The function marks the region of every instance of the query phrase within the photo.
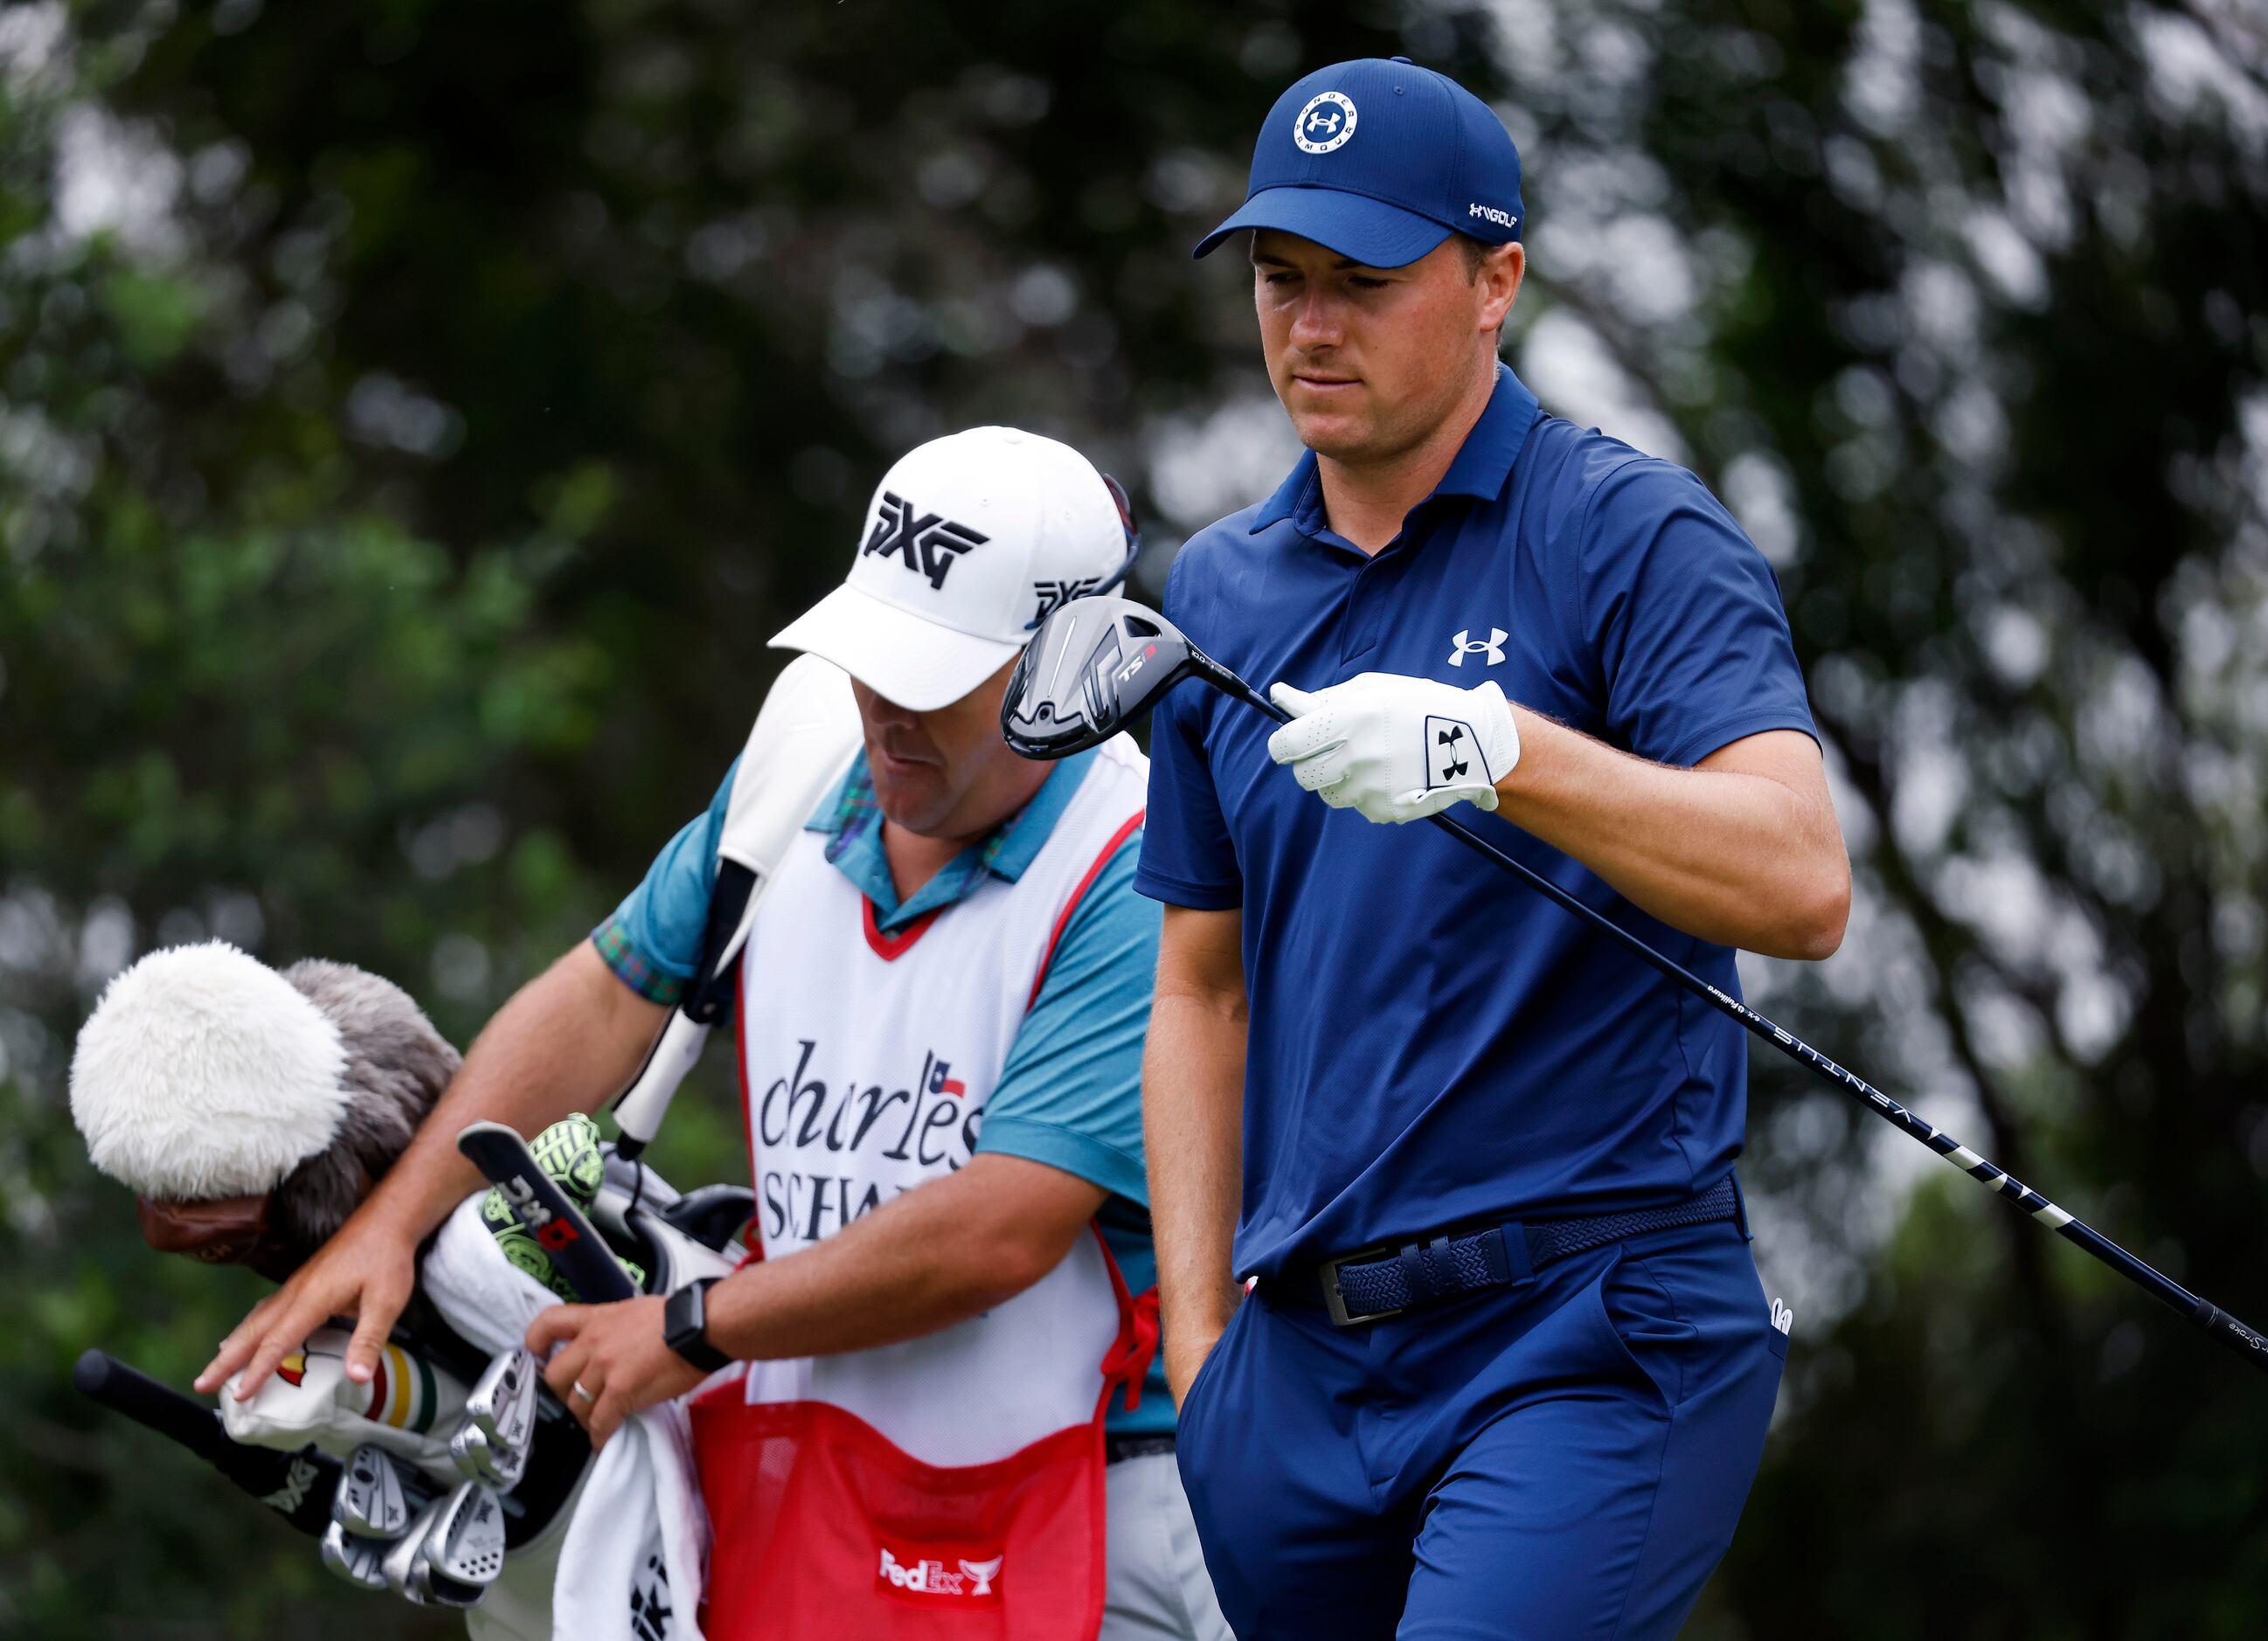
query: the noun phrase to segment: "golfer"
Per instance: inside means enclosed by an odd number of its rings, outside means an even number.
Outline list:
[[[1150,811],[1136,887],[1167,904],[1145,1082],[1149,1163],[1182,1472],[1223,1608],[1244,1641],[1310,1637],[1669,1637],[1727,1547],[1757,1465],[1788,1342],[1757,1280],[1733,1173],[1745,1125],[1743,1034],[1574,918],[1412,820],[1446,809],[1727,992],[1737,991],[1734,948],[1815,960],[1837,948],[1848,911],[1848,869],[1774,578],[1728,513],[1691,474],[1549,415],[1496,355],[1524,269],[1520,163],[1503,124],[1454,82],[1398,58],[1342,63],[1302,78],[1274,104],[1257,139],[1247,202],[1197,247],[1248,247],[1265,364],[1306,453],[1271,497],[1192,537],[1170,571],[1165,611],[1194,641],[1297,715],[1281,728],[1211,690],[1173,693],[1154,719]]]
[[[1145,1206],[1138,1085],[1160,914],[1131,888],[1146,782],[1143,755],[1123,737],[1061,765],[1027,763],[1007,750],[998,726],[1008,673],[1035,620],[1061,600],[1116,584],[1139,546],[1123,494],[1070,446],[1011,428],[981,428],[931,442],[903,456],[878,487],[845,583],[771,641],[841,666],[863,731],[863,752],[780,863],[742,953],[733,1004],[762,1258],[719,1282],[607,1306],[552,1307],[529,1330],[554,1389],[601,1443],[631,1414],[722,1373],[692,1409],[695,1450],[715,1536],[703,1627],[711,1637],[961,1634],[969,1623],[1061,1639],[1226,1637],[1174,1468],[1172,1408],[1154,1358],[1153,1263]],[[487,1116],[533,1132],[571,1108],[592,1108],[630,1078],[698,966],[734,779],[729,773],[708,813],[686,825],[613,916],[498,1013],[408,1152],[330,1245],[239,1328],[198,1382],[208,1389],[248,1361],[247,1387],[334,1312],[358,1316],[350,1371],[363,1377],[409,1292],[416,1244],[476,1184],[450,1144],[465,1122]]]

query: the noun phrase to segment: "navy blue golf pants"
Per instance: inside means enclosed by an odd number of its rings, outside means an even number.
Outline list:
[[[1745,1238],[1732,1221],[1646,1234],[1543,1268],[1529,1283],[1347,1328],[1334,1326],[1322,1307],[1270,1301],[1264,1288],[1244,1302],[1190,1388],[1179,1423],[1178,1460],[1221,1607],[1241,1641],[1313,1641],[1324,1637],[1455,1637],[1468,1641],[1665,1641],[1675,1634],[1729,1542],[1758,1464],[1788,1342],[1774,1327]]]

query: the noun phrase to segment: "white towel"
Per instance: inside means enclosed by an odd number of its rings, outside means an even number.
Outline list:
[[[581,1483],[564,1535],[552,1542],[557,1569],[551,1593],[549,1635],[556,1641],[702,1641],[696,1616],[709,1551],[708,1527],[693,1462],[688,1416],[681,1402],[668,1401],[632,1417],[593,1458]],[[451,1328],[483,1350],[493,1351],[520,1343],[534,1317],[558,1299],[504,1259],[480,1217],[478,1196],[467,1199],[445,1224],[422,1269],[422,1285]],[[526,1633],[519,1621],[487,1628],[493,1641]],[[475,1641],[484,1641],[479,1608],[467,1615]]]

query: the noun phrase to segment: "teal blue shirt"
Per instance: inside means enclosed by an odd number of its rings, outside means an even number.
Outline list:
[[[1130,1288],[1138,1294],[1156,1283],[1142,1147],[1139,1075],[1157,957],[1160,909],[1133,889],[1139,830],[1107,863],[1072,912],[987,1104],[975,1150],[1046,1163],[1110,1192],[1097,1218]],[[969,846],[902,903],[883,851],[881,820],[863,754],[806,827],[827,835],[826,857],[873,902],[876,927],[886,935],[960,901],[990,876],[1013,883],[1037,855],[1088,770],[1093,753],[1062,762],[1025,808],[981,843]],[[696,968],[733,776],[729,769],[706,813],[688,823],[662,850],[642,882],[592,937],[608,967],[639,995],[667,1006],[679,1003]],[[1134,1413],[1115,1404],[1107,1425],[1115,1435],[1165,1434],[1174,1427],[1160,1354]]]

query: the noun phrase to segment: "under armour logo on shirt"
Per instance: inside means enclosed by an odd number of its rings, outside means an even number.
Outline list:
[[[1491,627],[1487,640],[1475,640],[1470,637],[1469,629],[1462,629],[1453,636],[1453,651],[1447,659],[1450,666],[1461,667],[1466,656],[1485,652],[1487,666],[1493,666],[1505,661],[1503,644],[1508,635],[1506,629]]]
[[[901,556],[907,568],[927,577],[932,588],[940,590],[947,572],[959,556],[990,540],[985,534],[935,513],[919,514],[913,504],[887,490],[862,555]]]

